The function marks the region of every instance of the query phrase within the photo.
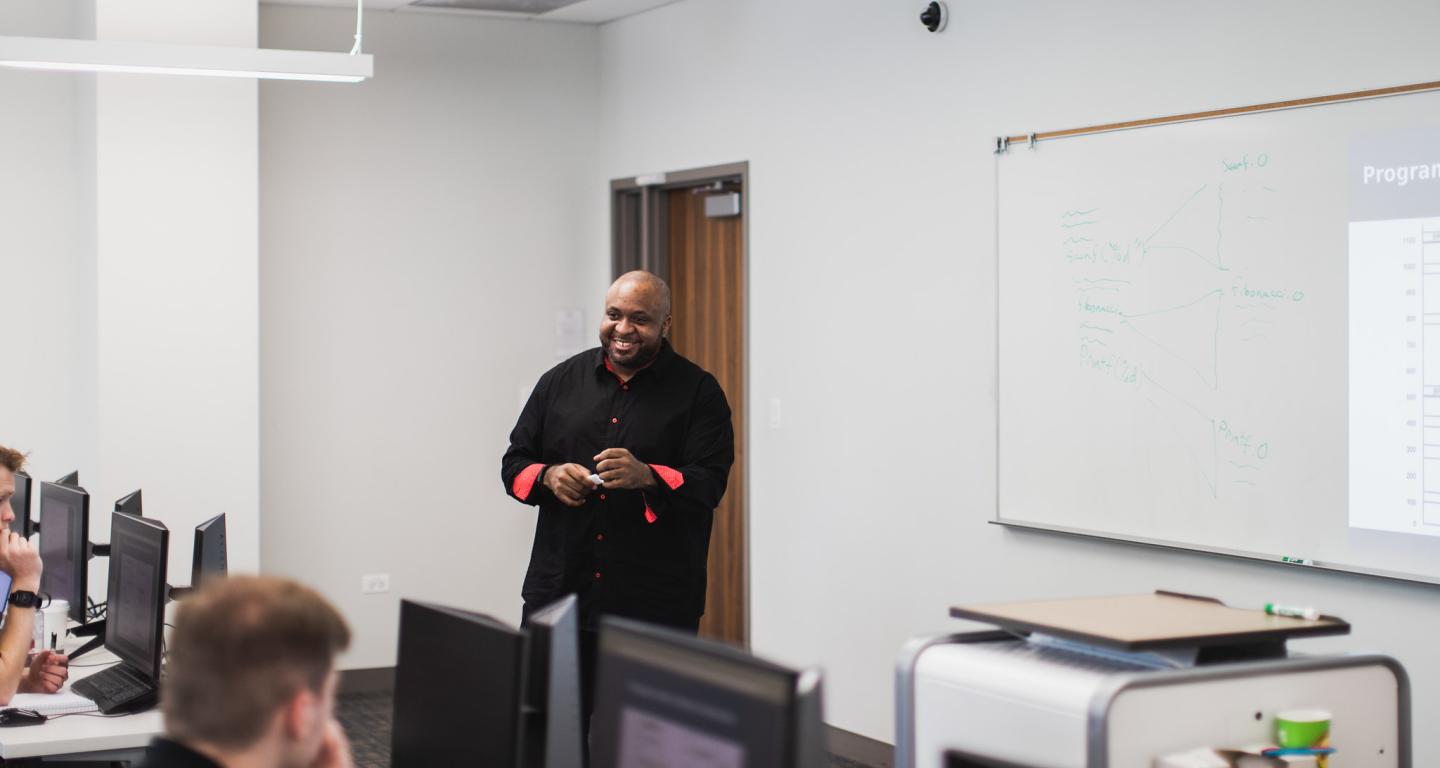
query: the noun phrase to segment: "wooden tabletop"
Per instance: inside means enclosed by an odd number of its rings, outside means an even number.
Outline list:
[[[1347,634],[1351,627],[1341,619],[1323,615],[1314,620],[1269,615],[1260,610],[1232,608],[1212,599],[1159,592],[1152,594],[1129,595],[1026,602],[954,606],[950,612],[953,617],[989,623],[1012,631],[1041,633],[1132,651],[1183,646],[1209,646],[1285,640],[1294,637]]]

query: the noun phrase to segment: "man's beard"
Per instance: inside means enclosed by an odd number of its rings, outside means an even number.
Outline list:
[[[621,365],[630,370],[638,370],[647,366],[657,357],[663,343],[663,339],[658,339],[652,344],[641,343],[630,360],[623,360],[617,359],[613,351],[613,337],[607,345],[606,354],[613,364]]]

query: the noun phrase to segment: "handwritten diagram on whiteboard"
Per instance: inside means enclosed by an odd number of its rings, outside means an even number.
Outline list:
[[[1420,156],[1440,141],[1415,139],[1397,159],[1395,132],[1413,129],[1416,106],[1392,100],[1096,135],[1013,148],[997,158],[999,481],[1000,522],[1301,563],[1440,581],[1440,332],[1440,201],[1380,201],[1365,210],[1362,177],[1367,163],[1377,179],[1407,173],[1420,185]],[[1440,192],[1440,159],[1436,156],[1434,189]]]

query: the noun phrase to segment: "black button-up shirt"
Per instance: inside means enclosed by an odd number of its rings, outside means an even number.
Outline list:
[[[582,623],[592,626],[601,612],[657,623],[691,627],[704,612],[707,556],[714,511],[723,495],[735,453],[730,407],[715,377],[676,353],[666,340],[653,363],[623,383],[610,369],[601,347],[580,353],[542,375],[510,436],[510,446],[502,460],[502,480],[509,495],[540,508],[531,557],[521,593],[528,606],[539,608],[570,593],[580,594]],[[543,471],[551,465],[576,463],[595,471],[594,456],[609,448],[624,448],[652,468],[657,486],[644,491],[597,488],[578,509],[564,505],[542,484]]]
[[[223,768],[219,764],[179,743],[160,737],[155,737],[147,748],[147,756],[136,768]]]

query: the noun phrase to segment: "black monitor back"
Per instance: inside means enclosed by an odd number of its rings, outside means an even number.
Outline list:
[[[112,514],[112,527],[106,626],[104,646],[121,659],[158,683],[160,670],[164,606],[167,599],[168,529],[158,521],[118,512]]]
[[[945,768],[1036,768],[1031,766],[979,756],[959,751],[947,751]]]
[[[15,490],[11,500],[12,510],[15,516],[14,520],[9,529],[26,539],[33,532],[31,516],[31,494],[33,482],[31,477],[23,471],[14,472]]]
[[[797,689],[795,739],[795,768],[826,768],[831,765],[828,746],[828,729],[824,722],[822,674],[818,668],[805,670],[800,676]]]
[[[402,599],[392,732],[392,764],[398,766],[501,766],[508,768],[520,765],[521,744],[520,709],[525,690],[526,646],[523,633],[485,615]]]
[[[213,578],[226,576],[228,569],[228,561],[226,535],[226,517],[223,513],[195,526],[191,584],[191,588],[199,588]]]
[[[523,743],[523,765],[527,768],[582,768],[584,760],[582,739],[578,635],[579,629],[578,600],[575,595],[570,595],[533,613],[526,622],[525,631],[528,644],[528,662],[527,689],[522,715]]]
[[[665,764],[673,749],[681,750],[691,764],[744,765],[748,768],[790,768],[809,758],[803,745],[819,725],[802,722],[802,674],[756,658],[740,650],[678,632],[611,617],[602,618],[590,765],[596,768],[632,768]]]
[[[39,541],[39,549],[44,567],[41,580],[41,590],[53,598],[67,600],[70,606],[69,617],[78,622],[85,622],[88,594],[89,533],[88,528],[89,495],[83,489],[69,485],[45,482],[41,484],[41,496],[39,508],[42,531]]]
[[[55,481],[58,484],[65,485],[78,488],[80,485],[78,470],[75,470],[60,478]]]
[[[117,500],[114,507],[114,512],[124,513],[139,517],[143,516],[143,503],[142,490],[137,490]]]

